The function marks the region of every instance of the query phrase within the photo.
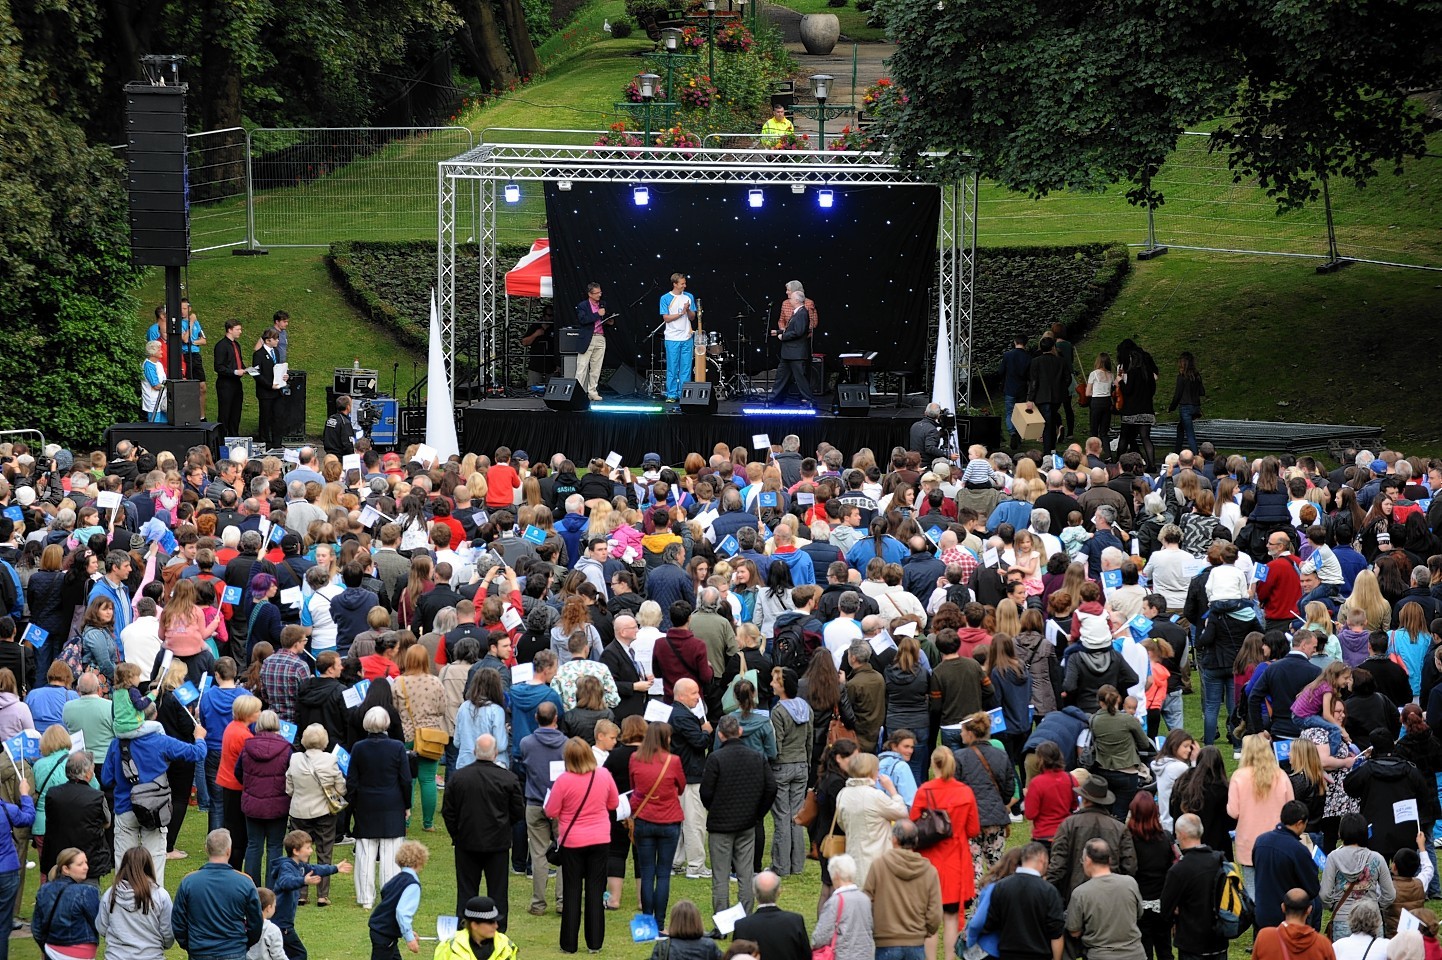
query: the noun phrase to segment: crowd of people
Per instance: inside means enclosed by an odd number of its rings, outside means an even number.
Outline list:
[[[373,958],[419,950],[417,912],[434,830],[453,846],[456,931],[435,949],[448,960],[514,957],[510,910],[558,914],[561,952],[604,949],[608,911],[630,909],[634,936],[660,957],[807,959],[815,948],[845,959],[1215,957],[1252,926],[1258,958],[1438,956],[1434,837],[1442,792],[1442,541],[1442,461],[1353,450],[1331,471],[1313,457],[1221,457],[1205,442],[1148,466],[1137,450],[1112,459],[1097,437],[1054,456],[969,450],[956,462],[906,449],[804,452],[791,435],[767,450],[718,445],[670,467],[650,453],[636,469],[504,449],[428,463],[358,441],[359,471],[307,446],[293,462],[192,448],[182,460],[130,444],[89,454],[0,444],[0,648],[0,800],[11,828],[0,840],[0,892],[51,957],[130,956],[151,960],[172,943],[205,960],[304,960],[302,906],[329,907],[336,874],[367,914]],[[165,875],[187,816],[206,817],[205,863],[168,896]],[[821,896],[806,915],[780,907],[783,886],[819,869]],[[710,907],[670,894],[674,875],[710,881]],[[32,845],[45,882],[27,894],[24,867]],[[1187,729],[1183,703],[1197,690],[1202,729]]]

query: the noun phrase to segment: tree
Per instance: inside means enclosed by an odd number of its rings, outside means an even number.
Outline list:
[[[882,124],[900,161],[952,178],[974,170],[1035,197],[1059,189],[1097,189],[1124,180],[1132,203],[1157,207],[1165,198],[1150,183],[1185,127],[1213,118],[1236,116],[1220,128],[1216,148],[1225,150],[1235,171],[1260,177],[1284,209],[1316,198],[1316,179],[1336,174],[1364,184],[1380,159],[1395,163],[1421,150],[1420,116],[1404,103],[1404,89],[1437,84],[1442,32],[1442,0],[1397,0],[1373,5],[1297,0],[1287,4],[1254,4],[1241,0],[880,0],[888,26],[899,45],[890,68],[910,97],[909,108]],[[925,150],[953,150],[953,155],[936,163],[923,158]]]
[[[48,63],[24,60],[20,36],[6,4],[0,4],[0,141],[7,145],[0,155],[0,261],[0,302],[6,315],[6,348],[0,352],[0,382],[6,385],[6,402],[0,405],[0,428],[40,427],[49,439],[96,444],[105,426],[132,417],[138,409],[139,346],[133,339],[135,269],[130,265],[123,171],[109,149],[89,147],[79,127],[47,109]]]

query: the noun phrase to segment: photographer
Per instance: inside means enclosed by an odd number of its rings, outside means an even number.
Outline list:
[[[352,401],[349,395],[338,395],[336,399],[336,412],[327,418],[323,432],[322,442],[325,453],[340,457],[354,453],[354,431],[350,416]]]
[[[950,459],[949,439],[951,431],[954,427],[954,417],[934,402],[925,407],[924,418],[911,426],[909,436],[909,449],[921,452],[923,463],[928,463],[939,458]],[[949,420],[953,427],[946,426]]]

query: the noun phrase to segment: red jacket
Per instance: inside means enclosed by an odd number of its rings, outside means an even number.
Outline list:
[[[686,787],[686,779],[681,759],[673,755],[659,754],[648,762],[641,761],[638,755],[633,754],[629,762],[632,790],[630,801],[633,815],[640,819],[659,824],[681,823],[684,819],[679,797]],[[666,765],[665,776],[657,786],[656,781],[661,776],[662,766]],[[638,814],[637,810],[649,793],[650,798]],[[668,755],[670,759],[669,765],[664,764]]]
[[[1265,617],[1269,620],[1282,620],[1300,616],[1299,606],[1302,594],[1298,569],[1300,560],[1291,553],[1273,559],[1266,565],[1267,573],[1266,580],[1257,582],[1257,596],[1263,607]]]
[[[960,649],[961,656],[971,658],[977,646],[989,646],[993,636],[981,628],[967,626],[958,630],[958,638],[961,644]]]
[[[665,701],[669,703],[674,699],[674,684],[681,679],[688,678],[695,679],[704,694],[714,675],[709,660],[706,645],[686,627],[669,629],[665,636],[656,641],[653,652],[654,673],[663,679]]]

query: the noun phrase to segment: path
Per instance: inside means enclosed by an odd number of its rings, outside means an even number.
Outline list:
[[[774,3],[766,3],[763,8],[765,15],[781,32],[787,48],[797,60],[801,77],[797,82],[798,99],[806,104],[814,102],[806,78],[817,73],[829,74],[834,77],[829,103],[836,105],[851,105],[854,91],[858,107],[862,92],[883,76],[889,75],[885,62],[895,50],[895,45],[888,43],[852,43],[844,34],[830,55],[814,56],[807,54],[800,40],[800,25],[802,14]],[[818,131],[816,120],[798,116],[793,119],[798,132],[815,136]],[[854,113],[827,122],[828,139],[856,119]],[[855,58],[855,84],[853,88],[853,53]]]

